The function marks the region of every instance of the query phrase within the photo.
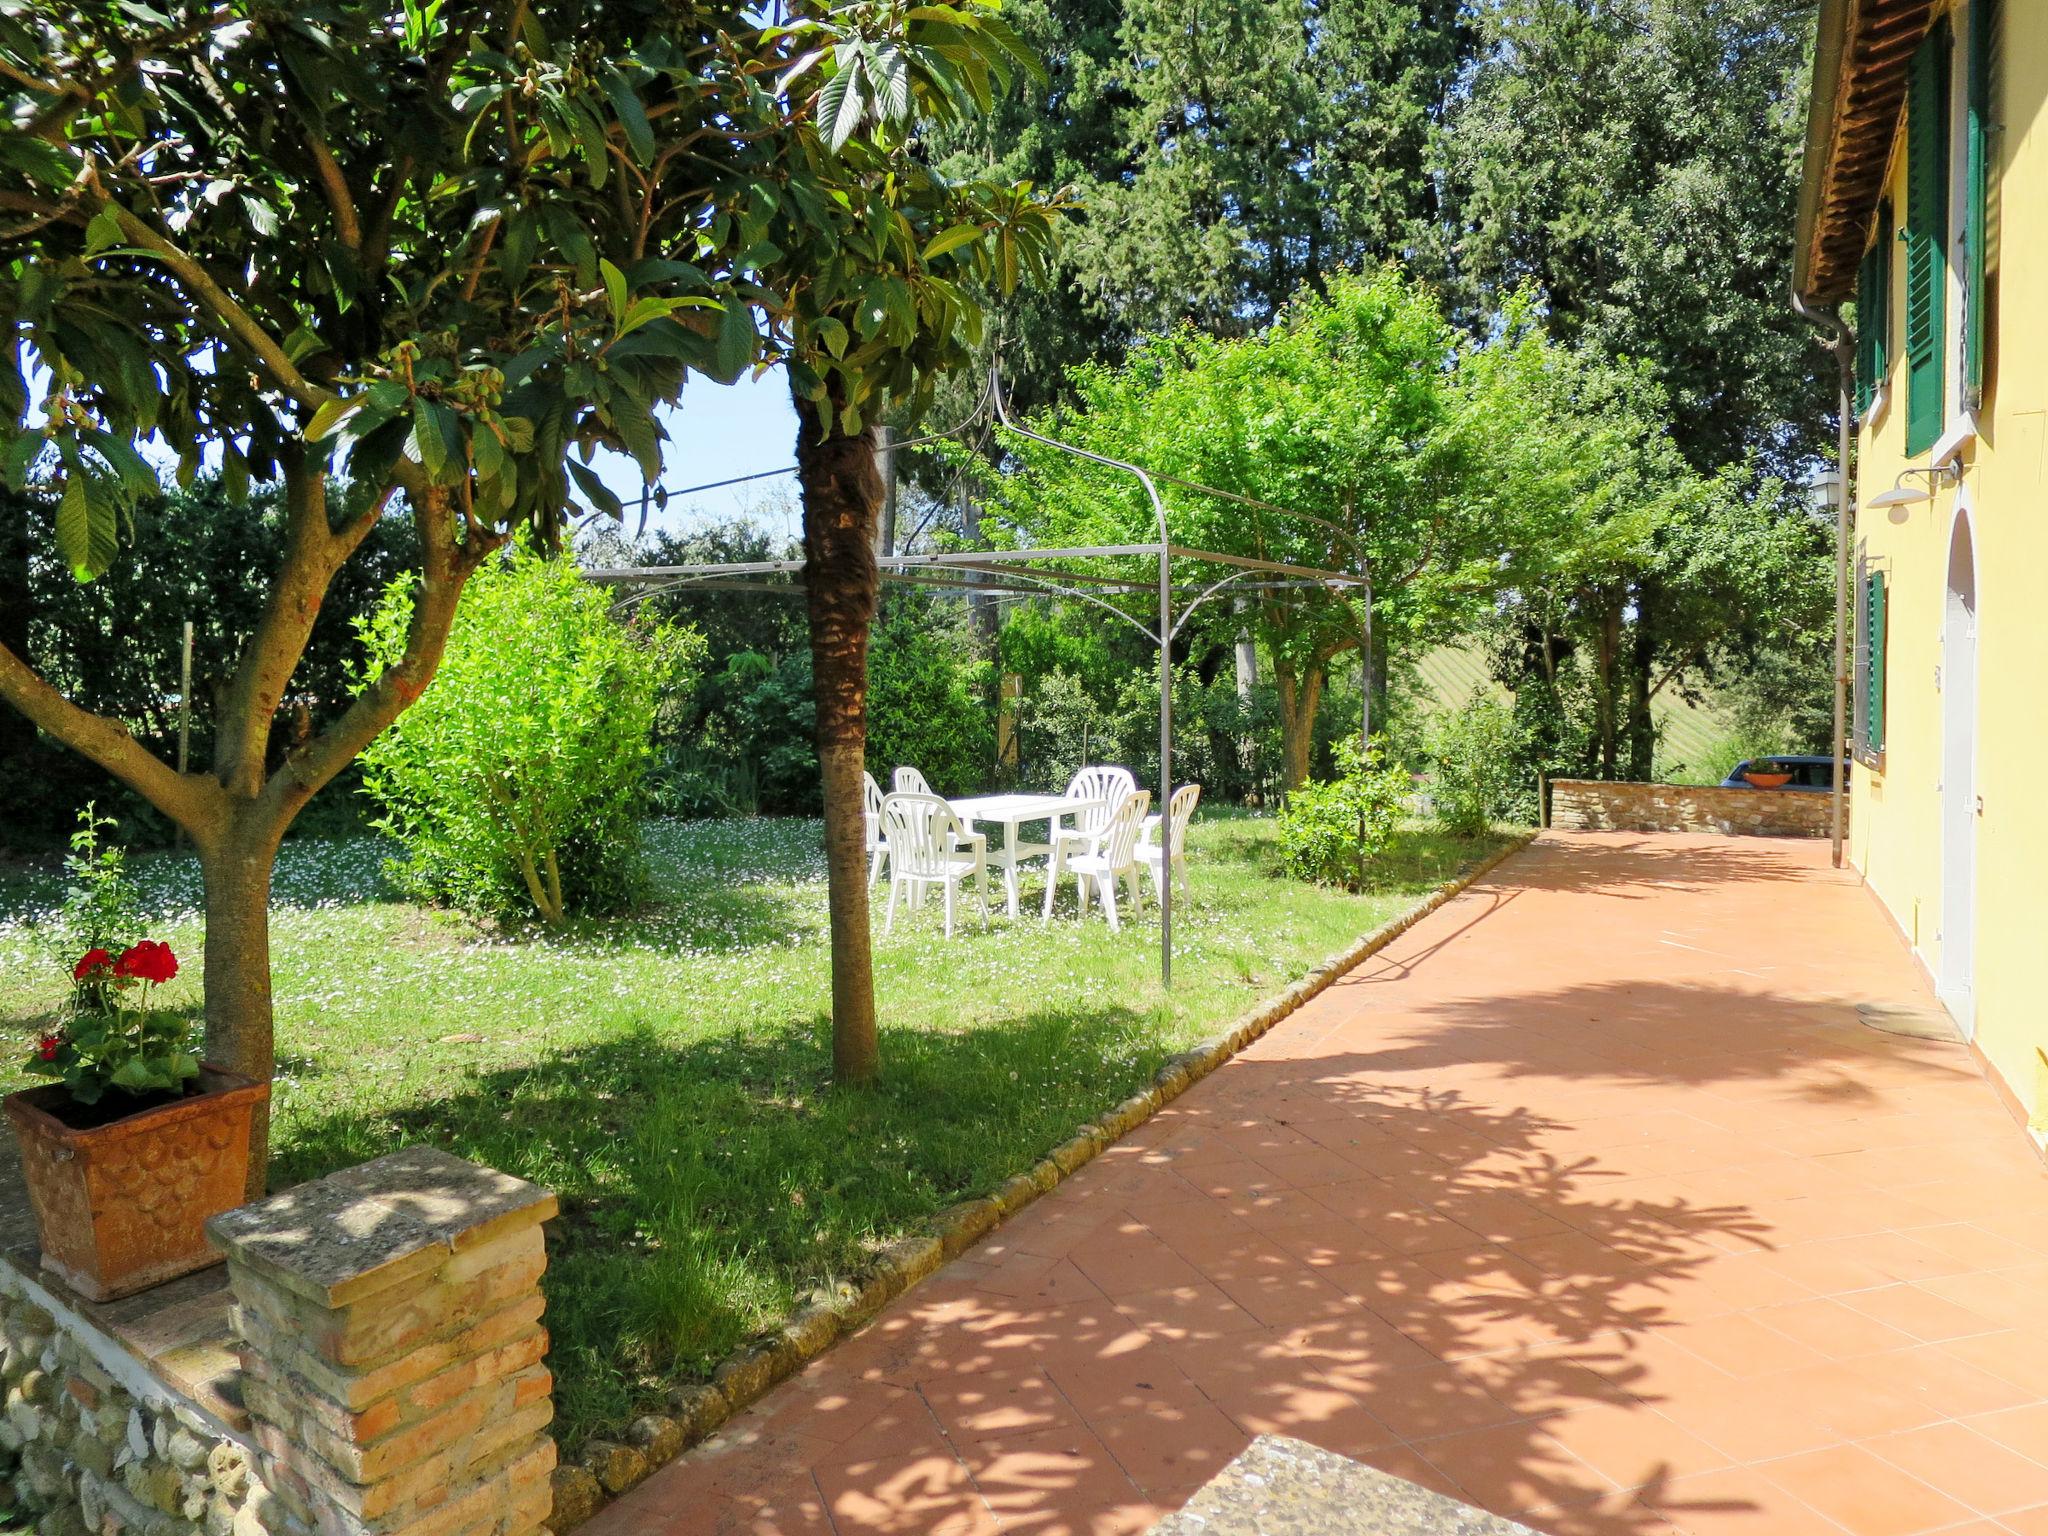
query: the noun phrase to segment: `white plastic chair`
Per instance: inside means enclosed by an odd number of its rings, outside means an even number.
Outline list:
[[[1110,766],[1085,766],[1071,778],[1065,792],[1065,798],[1095,802],[1090,808],[1076,813],[1074,826],[1069,830],[1085,834],[1100,833],[1124,797],[1137,789],[1135,777],[1125,768]]]
[[[920,771],[910,766],[899,766],[894,771],[892,782],[893,791],[900,794],[911,794],[931,796],[935,793]]]
[[[986,836],[979,833],[969,834],[949,805],[937,796],[894,792],[882,800],[880,816],[888,853],[891,886],[884,933],[892,932],[898,894],[905,894],[912,909],[921,905],[929,885],[938,884],[944,889],[945,935],[953,935],[957,887],[970,877],[978,877],[984,928],[989,920]]]
[[[866,847],[870,861],[868,888],[872,892],[878,881],[889,850],[882,828],[881,811],[884,794],[871,772],[864,772],[864,820]]]
[[[1114,807],[1106,824],[1096,833],[1063,833],[1055,840],[1043,916],[1050,917],[1053,892],[1063,871],[1075,875],[1081,917],[1087,914],[1091,889],[1100,897],[1111,932],[1121,931],[1116,891],[1119,880],[1126,885],[1134,913],[1143,907],[1136,852],[1137,832],[1151,801],[1149,791],[1136,791],[1125,795]]]
[[[1189,894],[1186,854],[1186,832],[1201,795],[1201,785],[1187,784],[1175,789],[1169,801],[1166,815],[1171,821],[1172,864],[1182,895]],[[1163,896],[1164,871],[1163,864],[1164,848],[1157,840],[1162,824],[1162,816],[1152,815],[1144,819],[1136,857],[1150,869],[1156,894]]]

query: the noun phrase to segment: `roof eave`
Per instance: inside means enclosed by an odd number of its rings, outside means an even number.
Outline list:
[[[1891,151],[1905,105],[1913,59],[1939,7],[1940,0],[1821,0],[1817,22],[1814,83],[1811,92],[1794,264],[1796,290],[1808,301],[1831,304],[1851,295],[1871,225],[1871,216],[1882,198]]]
[[[1809,99],[1795,240],[1793,288],[1802,298],[1812,299],[1811,277],[1822,186],[1835,135],[1836,113],[1849,0],[1822,0],[1818,9],[1814,67]]]

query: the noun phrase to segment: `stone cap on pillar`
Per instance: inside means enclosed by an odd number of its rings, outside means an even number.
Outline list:
[[[557,1196],[540,1186],[463,1160],[434,1147],[415,1146],[295,1187],[211,1219],[207,1235],[232,1263],[256,1271],[274,1283],[332,1309],[351,1305],[410,1278],[434,1270],[452,1254],[554,1216]]]

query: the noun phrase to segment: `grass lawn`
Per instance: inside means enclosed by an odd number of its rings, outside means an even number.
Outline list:
[[[1176,911],[1175,987],[1168,1005],[1157,984],[1157,906],[1113,936],[1099,917],[1076,924],[1069,887],[1050,927],[1028,916],[943,939],[936,902],[876,946],[885,1080],[865,1091],[831,1087],[822,850],[816,821],[656,822],[649,833],[659,895],[642,916],[550,934],[504,934],[396,899],[380,875],[384,846],[374,839],[288,843],[279,863],[272,934],[280,1062],[273,1181],[285,1185],[415,1142],[429,1142],[560,1191],[547,1286],[561,1439],[570,1446],[659,1402],[667,1386],[702,1376],[753,1332],[777,1323],[802,1293],[954,1201],[988,1191],[1140,1085],[1159,1065],[1494,848],[1411,827],[1382,861],[1377,889],[1354,897],[1282,877],[1269,820],[1205,811],[1191,833],[1194,898]],[[59,895],[49,872],[0,872],[0,1018],[16,1038],[62,995],[63,972],[38,944],[31,921]],[[170,990],[196,1005],[199,984],[196,863],[167,855],[133,860],[130,870],[186,968]],[[0,1059],[0,1090],[13,1088],[23,1050]]]

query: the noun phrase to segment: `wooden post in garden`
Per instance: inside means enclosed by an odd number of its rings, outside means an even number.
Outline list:
[[[183,776],[188,770],[194,628],[190,620],[183,623],[178,721],[177,772]],[[175,841],[181,846],[185,840],[185,831],[179,826]]]
[[[556,1212],[556,1198],[547,1190],[430,1148],[416,1146],[215,1217],[208,1233],[227,1258],[235,1329],[262,1481],[302,1528],[317,1534],[377,1533],[381,1536],[535,1536],[551,1512],[556,1446],[546,1433],[553,1409],[539,1281],[546,1264],[542,1224]]]
[[[1014,774],[1020,766],[1021,753],[1018,729],[1018,709],[1023,687],[1023,676],[1014,672],[1003,672],[999,680],[996,758],[998,772]]]

